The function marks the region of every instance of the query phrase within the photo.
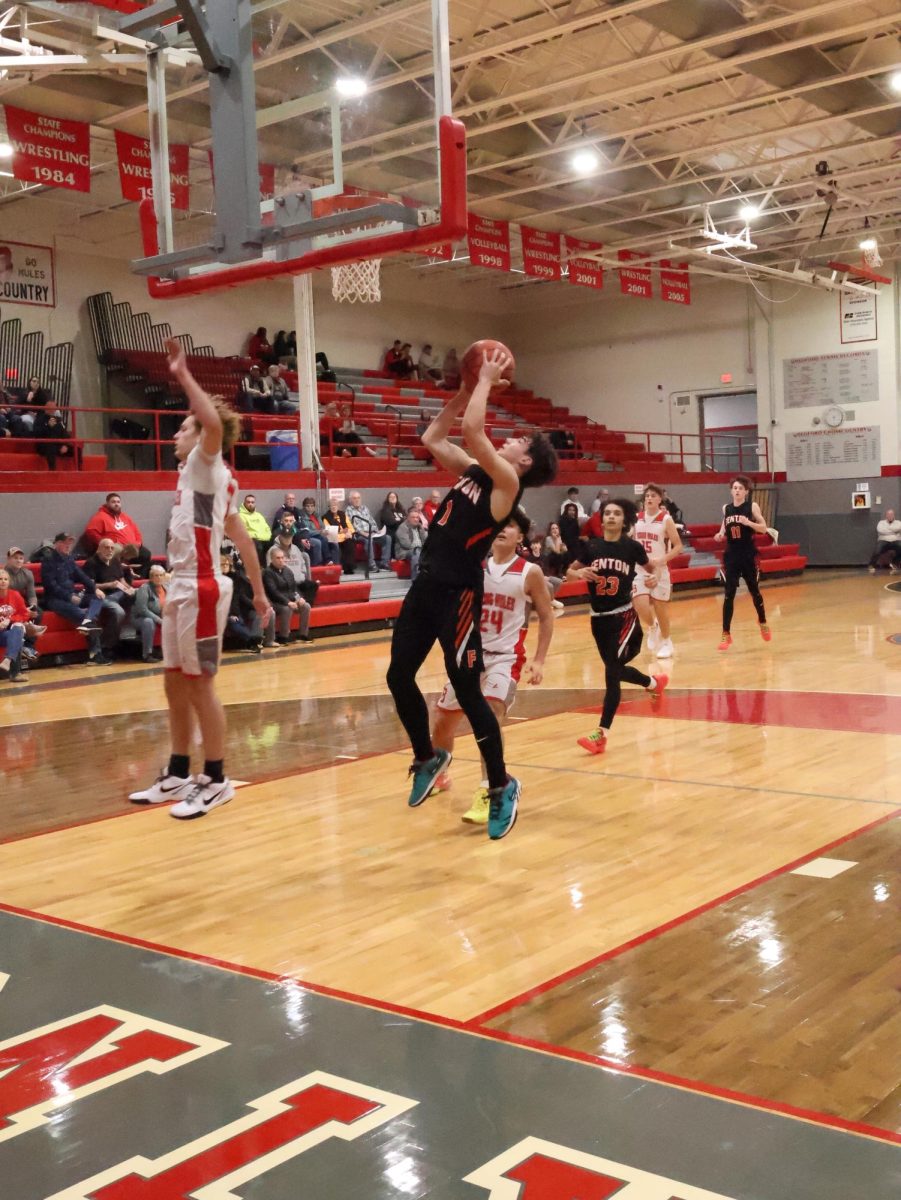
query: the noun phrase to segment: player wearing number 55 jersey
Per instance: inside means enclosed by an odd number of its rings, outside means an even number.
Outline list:
[[[754,535],[766,533],[767,527],[759,506],[750,499],[751,481],[745,476],[736,476],[731,483],[732,503],[723,506],[723,519],[720,529],[715,536],[716,540],[725,542],[724,561],[723,565],[725,588],[722,619],[722,638],[718,648],[722,652],[732,645],[731,626],[735,596],[740,578],[744,578],[755,607],[763,640],[769,643],[772,634],[767,624],[764,603],[759,587],[759,567]]]
[[[667,675],[649,676],[628,665],[640,651],[642,640],[641,626],[632,604],[632,588],[636,567],[649,567],[648,554],[640,543],[625,535],[624,529],[634,526],[637,514],[631,500],[614,499],[605,503],[602,510],[603,538],[594,538],[579,548],[579,558],[568,567],[567,579],[587,581],[590,598],[592,632],[605,669],[605,693],[599,728],[591,734],[577,740],[579,745],[593,754],[603,753],[606,748],[607,735],[620,702],[622,681],[636,684],[653,693],[660,693],[668,683]],[[657,578],[649,571],[646,575],[646,583],[652,590]]]

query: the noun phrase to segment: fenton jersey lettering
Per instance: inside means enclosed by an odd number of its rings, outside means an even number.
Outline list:
[[[429,535],[422,552],[420,570],[438,581],[454,586],[481,588],[484,558],[496,533],[506,523],[509,513],[497,522],[491,512],[492,479],[482,467],[474,463],[458,480],[442,500],[429,526]],[[521,488],[511,509],[519,503]]]
[[[632,584],[637,566],[648,565],[648,556],[643,546],[632,538],[623,536],[616,542],[595,538],[580,548],[578,561],[581,565],[588,566],[601,578],[596,581],[589,581],[588,587],[593,615],[604,615],[626,610],[631,604]]]

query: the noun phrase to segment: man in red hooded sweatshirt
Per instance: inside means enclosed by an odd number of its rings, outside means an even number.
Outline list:
[[[88,523],[84,531],[82,541],[91,554],[95,552],[100,541],[106,537],[118,545],[134,544],[138,549],[138,561],[137,574],[145,578],[149,575],[151,552],[143,543],[141,531],[133,519],[123,512],[121,496],[114,492],[107,495],[104,502]]]

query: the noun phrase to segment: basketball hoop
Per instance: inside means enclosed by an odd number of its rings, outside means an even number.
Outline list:
[[[882,265],[883,261],[879,252],[878,247],[875,245],[871,248],[867,248],[862,250],[863,261],[870,270],[874,270]]]
[[[335,301],[348,302],[372,303],[380,301],[380,271],[381,259],[374,258],[354,262],[331,268],[332,280],[332,294]]]

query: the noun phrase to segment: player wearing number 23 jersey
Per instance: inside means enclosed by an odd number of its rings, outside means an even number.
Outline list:
[[[631,609],[632,586],[637,566],[646,566],[649,561],[648,554],[640,543],[627,536],[623,536],[617,541],[613,542],[598,538],[592,539],[578,551],[578,561],[584,566],[588,566],[604,578],[597,583],[589,582],[588,586],[592,615],[607,615]]]

